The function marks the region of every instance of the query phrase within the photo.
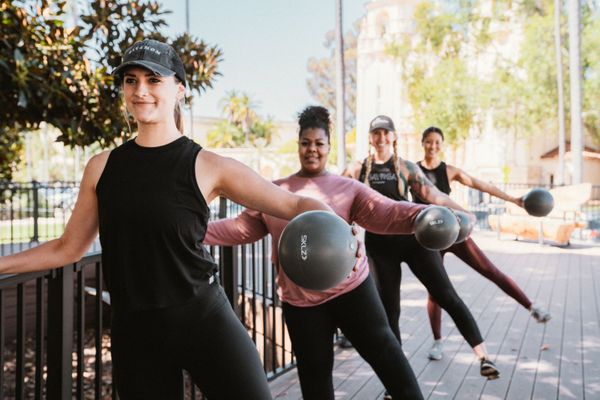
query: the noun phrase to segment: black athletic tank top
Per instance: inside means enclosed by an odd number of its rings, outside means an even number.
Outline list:
[[[446,194],[449,195],[451,191],[447,173],[447,168],[446,164],[442,161],[439,166],[433,169],[428,169],[423,166],[420,161],[416,163],[421,169],[429,180],[441,191]],[[414,202],[422,204],[429,204],[422,200],[417,196],[413,194]]]
[[[402,194],[399,192],[398,183],[398,178],[395,170],[393,156],[385,163],[379,164],[373,163],[368,179],[369,185],[370,187],[389,198],[399,201],[402,200],[407,200],[406,193]],[[366,168],[368,159],[365,159],[360,172],[359,179],[362,183],[365,181]],[[406,182],[404,182],[404,187],[407,187]]]
[[[111,301],[116,310],[129,311],[152,309],[187,303],[196,297],[218,267],[202,243],[210,214],[208,206],[198,187],[195,175],[195,161],[198,153],[203,148],[184,136],[168,144],[157,147],[141,147],[131,140],[111,151],[106,165],[97,185],[99,228],[104,276],[111,296]]]

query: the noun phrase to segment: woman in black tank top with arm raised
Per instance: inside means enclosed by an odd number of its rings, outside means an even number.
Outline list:
[[[512,197],[493,185],[472,177],[462,170],[454,166],[445,163],[439,158],[444,139],[442,130],[436,127],[429,127],[423,132],[421,141],[424,151],[424,159],[417,163],[423,172],[436,187],[446,194],[450,194],[450,183],[454,181],[490,194],[506,201],[510,201],[521,207],[523,206],[523,199]],[[486,256],[470,236],[464,241],[456,244],[441,252],[442,256],[447,253],[453,253],[472,268],[493,282],[525,308],[530,311],[532,316],[539,322],[546,322],[552,317],[543,307],[534,305],[516,283],[516,282],[497,268]],[[434,339],[434,343],[429,352],[430,359],[438,360],[442,358],[441,325],[441,308],[430,293],[428,303],[428,312]],[[427,204],[428,202],[420,198],[417,193],[413,193],[415,202]]]
[[[103,267],[112,305],[111,346],[115,382],[120,399],[169,400],[183,398],[182,370],[189,371],[195,383],[209,399],[271,399],[270,390],[255,346],[230,306],[214,274],[216,265],[203,245],[209,214],[208,204],[217,196],[224,196],[253,209],[288,220],[302,212],[314,209],[333,211],[321,201],[293,194],[267,181],[240,163],[205,150],[183,135],[180,105],[185,93],[185,70],[180,58],[171,46],[154,40],[143,40],[126,49],[122,64],[112,72],[119,80],[127,109],[137,122],[138,136],[111,151],[105,151],[91,158],[85,168],[76,205],[62,236],[26,251],[0,258],[0,273],[21,273],[55,268],[75,262],[87,251],[99,232],[102,249]]]
[[[365,246],[374,271],[381,297],[391,326],[397,338],[401,341],[399,328],[400,306],[401,263],[406,262],[411,270],[436,300],[450,315],[461,333],[481,361],[481,374],[491,379],[498,378],[499,372],[488,358],[482,336],[472,315],[453,287],[443,266],[441,255],[438,251],[427,250],[418,243],[414,235],[381,235],[366,231],[365,236]],[[397,153],[397,138],[392,120],[388,117],[381,115],[371,120],[369,138],[369,156],[364,162],[351,165],[343,174],[362,181],[381,193],[395,200],[408,200],[409,189],[418,194],[432,203],[464,211],[461,207],[434,186],[414,163],[400,158]]]

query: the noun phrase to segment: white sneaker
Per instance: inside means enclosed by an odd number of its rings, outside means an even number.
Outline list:
[[[537,320],[536,321],[540,323],[544,323],[550,320],[552,318],[551,317],[550,313],[540,306],[532,306],[531,311],[530,310],[532,317]]]
[[[428,353],[428,358],[432,360],[441,360],[443,356],[443,349],[442,340],[435,340],[433,344]]]

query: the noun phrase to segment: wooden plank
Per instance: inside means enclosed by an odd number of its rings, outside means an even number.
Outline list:
[[[581,305],[583,337],[583,348],[584,395],[586,399],[600,398],[600,309],[599,305],[600,295],[600,265],[598,258],[590,254],[586,254],[583,262],[581,280],[581,287],[583,298]]]
[[[565,329],[563,333],[562,350],[560,360],[559,388],[558,399],[583,399],[582,339],[581,310],[582,299],[580,285],[581,256],[576,255],[570,258],[565,309]]]
[[[519,360],[518,370],[527,370],[533,368],[537,368],[532,399],[557,399],[558,380],[560,365],[560,356],[562,349],[562,335],[565,328],[564,323],[564,318],[569,262],[570,258],[568,254],[560,254],[551,259],[557,263],[555,281],[552,291],[549,295],[549,309],[553,317],[543,334],[541,345],[546,350],[539,351],[536,356],[534,345],[531,345],[525,355],[530,359]],[[524,392],[520,387],[518,379],[526,374],[518,374],[513,381],[509,393],[512,399],[522,398]]]
[[[518,306],[511,298],[494,285],[488,294],[488,299],[483,318],[479,318],[478,322],[485,340],[485,345],[492,360],[496,362],[501,371],[501,379],[490,383],[494,385],[502,385],[502,375],[506,372],[502,367],[502,362],[498,360],[499,351],[506,337],[508,329],[517,312]],[[480,398],[484,387],[488,381],[480,375],[480,362],[472,355],[467,365],[463,366],[462,371],[450,372],[443,378],[458,398]],[[507,265],[504,271],[510,275],[514,275],[512,266],[517,265],[520,260],[518,255],[513,254],[503,265]]]
[[[382,399],[384,394],[385,389],[382,383],[376,375],[373,375],[360,389],[355,392],[351,399],[355,400],[372,399]]]
[[[425,382],[430,383],[428,389],[423,393],[427,397],[434,398],[445,397],[448,395],[452,396],[464,378],[468,368],[474,360],[474,355],[471,348],[456,328],[453,331],[453,335],[445,340],[445,356],[442,360],[430,362],[419,378]],[[483,337],[495,316],[494,314],[485,312],[496,290],[495,286],[490,282],[479,276],[472,273],[472,279],[478,282],[480,290],[477,297],[473,298],[469,307],[478,325]],[[477,375],[478,380],[483,379]]]
[[[486,340],[488,349],[502,373],[501,379],[494,381],[483,380],[479,375],[479,365],[474,358],[472,352],[448,316],[444,314],[445,360],[434,362],[427,360],[426,353],[432,340],[426,309],[426,292],[407,267],[403,266],[401,329],[405,351],[427,399],[519,399],[600,398],[600,247],[573,246],[565,249],[522,242],[496,241],[493,233],[483,233],[476,241],[491,259],[519,284],[533,301],[546,307],[554,318],[546,324],[539,324],[519,305],[495,286],[451,256],[446,258],[448,272],[457,290],[473,313]],[[344,350],[339,349],[335,351],[334,382],[337,399],[382,399],[384,388],[368,364],[352,349]],[[301,399],[296,372],[292,371],[270,383],[272,388],[278,388],[277,399]]]
[[[520,304],[513,302],[516,306],[515,313],[499,351],[495,356],[495,360],[496,364],[501,371],[501,375],[500,379],[485,384],[481,394],[481,399],[500,399],[505,398],[512,379],[516,372],[517,359],[520,354],[524,344],[525,334],[528,329],[536,329],[542,331],[544,328],[533,320],[528,310],[524,310]],[[532,301],[536,299],[539,293],[540,287],[540,280],[532,278],[532,268],[521,268],[523,263],[527,259],[522,257],[518,263],[519,271],[529,271],[527,283],[520,286]],[[519,276],[513,275],[514,279]]]

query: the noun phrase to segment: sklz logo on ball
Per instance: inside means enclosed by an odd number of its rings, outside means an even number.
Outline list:
[[[436,220],[431,220],[429,223],[430,227],[431,226],[442,224],[444,223],[444,220],[442,219],[434,219]]]
[[[300,239],[301,239],[300,249],[301,259],[304,261],[306,261],[308,257],[307,250],[307,235],[302,235]]]

